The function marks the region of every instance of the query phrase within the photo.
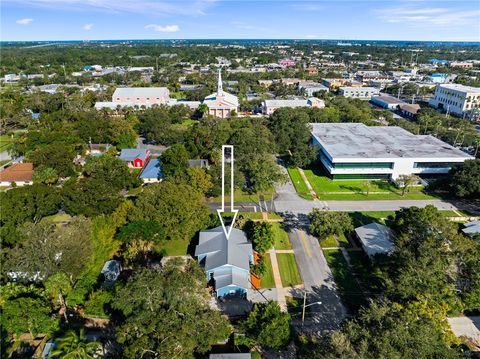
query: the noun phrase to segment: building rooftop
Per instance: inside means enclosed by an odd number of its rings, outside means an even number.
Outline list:
[[[195,256],[206,255],[205,266],[205,270],[209,270],[217,268],[224,265],[230,265],[250,271],[250,258],[253,254],[252,244],[248,240],[244,232],[232,227],[229,239],[227,239],[222,227],[220,226],[212,229],[200,231],[199,238],[199,243],[196,248],[195,252]]]
[[[439,84],[438,86],[442,88],[448,89],[465,92],[470,93],[479,93],[480,95],[480,88],[478,87],[469,86],[458,84]]]
[[[388,104],[401,104],[405,102],[403,101],[390,95],[385,94],[381,94],[377,96],[373,96],[371,99],[371,101],[379,101]]]
[[[126,161],[132,161],[136,159],[136,158],[140,158],[143,161],[147,158],[148,154],[148,150],[144,149],[122,149],[119,158]]]
[[[385,254],[389,253],[394,250],[393,237],[393,233],[389,227],[373,222],[372,223],[354,229],[362,244],[364,250],[369,257],[371,257],[377,254]]]
[[[358,158],[363,159],[406,158],[461,159],[468,159],[472,157],[460,150],[430,135],[415,135],[397,126],[369,126],[359,123],[311,123],[312,130],[312,134],[333,160]]]
[[[374,87],[365,87],[347,86],[343,86],[338,88],[343,91],[364,91],[375,92],[379,92],[379,89],[378,89]]]
[[[154,98],[159,97],[169,97],[169,90],[165,87],[118,87],[112,96],[113,100],[117,97],[150,97]]]
[[[32,181],[33,175],[33,163],[17,163],[7,167],[4,171],[0,172],[0,182]]]
[[[148,179],[159,179],[163,178],[163,173],[161,165],[160,160],[159,158],[152,158],[147,164],[141,173],[139,177],[143,179],[143,178]]]
[[[480,220],[475,220],[477,221],[472,221],[464,224],[465,228],[462,229],[462,232],[468,235],[473,235],[480,234]]]

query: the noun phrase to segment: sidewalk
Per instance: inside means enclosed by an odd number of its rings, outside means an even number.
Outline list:
[[[277,259],[275,249],[273,249],[269,251],[270,258],[271,260],[272,270],[274,278],[275,286],[277,290],[277,301],[282,311],[286,312],[287,310],[287,306],[285,296],[285,290],[283,287]]]

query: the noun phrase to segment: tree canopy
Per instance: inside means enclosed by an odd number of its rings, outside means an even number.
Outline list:
[[[227,319],[221,316],[219,312],[211,309],[208,302],[209,298],[205,286],[205,274],[195,261],[190,261],[184,264],[181,259],[171,259],[162,271],[144,269],[135,274],[124,287],[118,293],[113,306],[124,314],[124,319],[117,330],[117,339],[123,346],[125,355],[132,357],[155,358],[170,358],[174,357],[185,358],[191,358],[194,353],[206,353],[212,343],[225,340],[230,335],[231,329]]]
[[[191,187],[185,184],[176,184],[165,180],[164,182],[146,187],[144,191],[140,193],[136,202],[135,207],[130,215],[130,220],[135,221],[144,220],[157,222],[161,227],[166,240],[190,240],[196,232],[203,228],[207,222],[209,217],[209,213],[206,207],[202,202],[202,196]]]

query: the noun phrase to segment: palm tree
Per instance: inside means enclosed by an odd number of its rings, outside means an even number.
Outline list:
[[[83,329],[81,329],[79,333],[73,330],[69,330],[64,336],[56,340],[56,349],[51,352],[51,358],[76,359],[91,359],[95,358],[94,355],[99,346],[99,342],[87,342],[87,340]]]

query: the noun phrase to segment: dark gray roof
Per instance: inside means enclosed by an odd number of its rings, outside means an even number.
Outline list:
[[[252,244],[248,240],[244,232],[234,227],[232,230],[228,241],[222,227],[221,226],[208,230],[200,231],[199,242],[195,251],[195,256],[206,255],[205,266],[205,270],[211,270],[224,265],[231,265],[249,271],[250,267],[250,258],[253,254]]]

